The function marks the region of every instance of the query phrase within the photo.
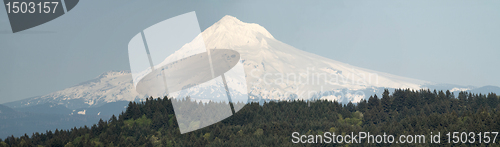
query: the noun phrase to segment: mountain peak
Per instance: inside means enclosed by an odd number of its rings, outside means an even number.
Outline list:
[[[245,46],[260,45],[263,38],[272,39],[274,40],[274,37],[263,27],[257,24],[253,23],[246,23],[240,20],[233,16],[227,15],[221,19],[213,25],[206,29],[202,34],[208,49],[221,48],[233,48],[239,46]]]
[[[245,23],[235,17],[230,15],[225,15],[223,18],[218,21],[218,23],[231,23],[242,24]]]

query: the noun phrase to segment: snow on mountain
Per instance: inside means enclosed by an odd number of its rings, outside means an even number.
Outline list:
[[[120,101],[132,101],[138,98],[143,98],[143,96],[139,96],[132,86],[131,75],[128,71],[111,71],[102,74],[94,79],[63,90],[52,93],[42,96],[30,98],[18,101],[12,102],[5,104],[13,108],[18,108],[31,106],[48,103],[54,103],[60,105],[66,106],[68,108],[75,109],[84,108],[92,106],[98,106],[102,105],[106,103]]]
[[[399,88],[422,89],[424,84],[431,84],[429,82],[402,77],[357,67],[313,54],[298,49],[277,40],[263,27],[254,23],[245,23],[232,16],[227,15],[205,30],[190,43],[187,44],[170,56],[166,58],[164,62],[167,63],[186,57],[185,53],[190,53],[193,48],[199,44],[199,39],[203,38],[205,44],[207,49],[233,49],[240,53],[245,71],[249,94],[258,99],[261,98],[278,100],[293,97],[300,99],[308,99],[312,97],[320,98],[324,96],[340,94],[344,97],[351,97],[348,99],[356,102],[365,97],[366,90],[377,92],[382,91],[375,87],[394,88]],[[352,90],[353,93],[341,93],[346,90]],[[334,100],[338,100],[342,96],[337,96]],[[332,96],[324,98],[330,99]]]
[[[253,23],[245,23],[232,16],[227,15],[210,27],[203,31],[202,35],[206,44],[206,48],[210,49],[219,48],[224,49],[222,48],[231,49],[243,46],[254,46],[258,45],[264,47],[268,46],[266,42],[262,40],[263,38],[275,40],[273,36],[263,27],[257,24]]]
[[[84,111],[78,111],[77,114],[84,115],[86,114],[86,110],[82,110]]]
[[[369,89],[373,87],[400,88],[421,89],[423,84],[429,84],[429,82],[402,77],[357,67],[300,50],[275,39],[265,28],[257,24],[243,22],[232,16],[225,16],[219,21],[207,29],[202,33],[207,49],[222,49],[229,48],[240,52],[247,78],[248,90],[251,95],[261,96],[268,99],[285,99],[295,94],[299,99],[307,99],[312,97],[316,92],[323,96],[328,91],[344,89],[348,89],[356,91]],[[356,94],[351,93],[354,98]]]
[[[239,52],[241,57],[241,62],[245,71],[247,84],[247,90],[252,99],[266,99],[279,100],[293,98],[301,99],[320,98],[332,100],[339,100],[342,96],[356,102],[364,98],[365,94],[380,93],[382,88],[401,88],[420,89],[431,83],[424,81],[402,77],[385,73],[357,67],[297,49],[276,39],[263,27],[254,23],[245,23],[232,16],[227,15],[213,25],[206,29],[191,42],[187,44],[170,56],[165,59],[165,64],[192,55],[193,46],[204,45],[195,40],[203,39],[206,49],[232,49]],[[135,91],[130,72],[122,71],[111,71],[105,73],[93,80],[59,91],[42,96],[9,103],[8,105],[15,108],[29,106],[51,102],[73,109],[92,107],[123,100],[128,101],[144,98]],[[189,91],[189,95],[197,95],[201,97],[208,92],[215,91],[210,87],[204,87],[196,91]],[[240,92],[245,90],[231,89]],[[163,63],[155,66],[162,67]]]

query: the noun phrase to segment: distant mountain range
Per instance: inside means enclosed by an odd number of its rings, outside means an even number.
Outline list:
[[[300,99],[306,100],[321,99],[334,100],[346,103],[350,101],[357,102],[374,94],[380,95],[384,89],[395,89],[399,88],[451,90],[452,92],[467,91],[477,93],[487,93],[491,92],[500,93],[500,88],[495,86],[476,87],[433,83],[394,75],[354,66],[297,49],[276,39],[263,27],[257,24],[243,22],[232,16],[226,16],[205,30],[199,37],[203,37],[207,49],[232,49],[240,53],[246,76],[247,86],[251,101],[262,101]],[[20,135],[22,131],[29,133],[43,129],[68,128],[77,125],[95,123],[94,119],[107,118],[113,114],[118,114],[125,109],[129,101],[140,101],[147,97],[136,92],[133,85],[131,72],[127,71],[109,71],[94,79],[60,91],[44,95],[7,103],[0,105],[0,118],[10,123],[0,124],[0,131],[8,133],[0,133],[0,139],[6,134]],[[179,57],[183,53],[190,51],[183,47],[168,58]],[[211,91],[209,88],[190,93],[195,96]],[[27,126],[32,129],[19,129]],[[43,127],[32,125],[45,125]]]
[[[232,16],[226,16],[205,30],[197,37],[203,37],[207,49],[232,49],[240,52],[246,75],[249,93],[252,100],[275,100],[298,99],[325,99],[345,102],[352,101],[356,102],[370,95],[382,93],[383,89],[407,88],[414,89],[430,88],[444,90],[480,92],[484,93],[491,92],[498,92],[500,88],[494,86],[480,87],[465,86],[444,84],[437,84],[425,81],[402,77],[390,74],[357,67],[300,50],[277,40],[263,27],[257,24],[243,22]],[[79,109],[97,107],[111,102],[140,100],[146,97],[137,93],[133,87],[132,76],[129,71],[110,71],[103,74],[94,79],[63,90],[46,95],[26,99],[4,104],[12,108],[23,108],[43,104],[47,106],[55,106],[54,110],[60,107],[65,107],[69,110],[59,112],[71,113]],[[188,43],[165,60],[184,58],[183,53],[189,53],[189,46],[193,43]],[[207,89],[192,93],[192,95],[200,94],[211,89]]]
[[[82,108],[94,107],[103,105],[107,103],[121,101],[132,101],[136,99],[145,98],[139,96],[132,87],[132,81],[130,72],[124,71],[111,71],[102,74],[94,79],[74,86],[69,88],[42,96],[34,97],[7,103],[4,104],[12,108],[20,108],[34,106],[49,103],[63,106],[69,109],[74,110]]]

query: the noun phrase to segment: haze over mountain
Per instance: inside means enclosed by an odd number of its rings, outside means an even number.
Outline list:
[[[295,48],[274,38],[264,27],[254,23],[245,23],[232,16],[227,15],[204,31],[197,37],[203,37],[207,49],[233,49],[240,53],[246,76],[248,92],[251,100],[260,100],[314,99],[325,99],[346,102],[350,101],[357,102],[369,95],[382,93],[383,89],[408,88],[412,89],[431,88],[436,84],[430,82],[398,76],[382,72],[361,68],[303,51]],[[107,103],[125,101],[141,100],[147,96],[137,94],[132,83],[132,75],[127,71],[109,71],[94,79],[72,87],[46,95],[26,99],[4,104],[12,108],[20,108],[49,103],[61,105],[71,110],[99,107]],[[181,59],[183,53],[189,52],[189,47],[183,47],[170,56],[166,60]],[[469,90],[475,88],[455,85],[446,85],[439,87],[444,89]],[[196,91],[200,94],[209,89]],[[190,46],[189,42],[184,46]]]

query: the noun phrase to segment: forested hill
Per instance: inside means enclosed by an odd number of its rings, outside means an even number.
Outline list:
[[[108,120],[102,120],[90,127],[74,128],[70,130],[58,130],[17,137],[9,137],[4,140],[0,140],[0,146],[97,146],[194,146],[301,146],[305,144],[293,144],[292,132],[308,135],[322,134],[327,131],[339,134],[364,131],[373,134],[381,134],[385,133],[397,135],[406,134],[430,134],[430,132],[500,132],[500,112],[499,97],[492,93],[485,95],[461,92],[456,99],[450,92],[423,90],[418,91],[397,89],[391,94],[386,90],[380,99],[376,95],[356,105],[351,103],[344,105],[335,102],[325,101],[307,102],[303,101],[279,102],[272,102],[266,103],[262,106],[256,103],[247,104],[244,108],[234,115],[222,121],[202,129],[181,135],[175,118],[171,100],[166,98],[160,99],[149,98],[144,102],[139,103],[131,102],[126,111],[116,117],[114,116]],[[184,100],[183,102],[190,105],[198,105],[200,109],[208,108],[222,104],[216,103],[202,104]],[[442,141],[441,144],[426,144],[423,146],[434,146],[451,145]],[[376,144],[349,144],[349,146],[376,146]],[[325,144],[306,144],[306,146],[325,146]],[[447,136],[441,133],[441,139]]]

